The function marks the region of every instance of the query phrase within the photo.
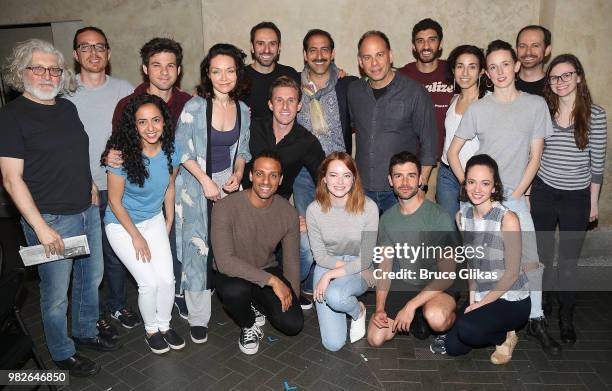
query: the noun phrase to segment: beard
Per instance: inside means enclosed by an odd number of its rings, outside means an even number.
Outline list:
[[[24,90],[36,98],[40,100],[51,100],[55,98],[59,94],[60,90],[60,86],[52,83],[42,83],[53,87],[53,89],[49,91],[41,89],[34,85],[28,83],[28,81],[24,80]]]

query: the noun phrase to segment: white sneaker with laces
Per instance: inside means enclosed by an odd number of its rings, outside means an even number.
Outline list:
[[[242,328],[239,339],[239,347],[242,352],[248,355],[252,355],[257,353],[259,346],[259,341],[264,337],[263,331],[255,324],[249,328]]]
[[[251,304],[251,308],[254,313],[255,317],[255,325],[262,327],[265,325],[266,321],[266,317],[260,312]]]

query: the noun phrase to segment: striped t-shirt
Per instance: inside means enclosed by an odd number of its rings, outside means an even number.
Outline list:
[[[584,150],[580,150],[576,145],[574,135],[574,125],[564,128],[553,122],[554,134],[546,139],[540,167],[537,175],[548,185],[554,188],[564,190],[580,190],[589,187],[591,183],[602,184],[603,178],[607,141],[607,120],[605,110],[601,107],[593,104],[591,108],[591,124],[588,136],[588,144]]]

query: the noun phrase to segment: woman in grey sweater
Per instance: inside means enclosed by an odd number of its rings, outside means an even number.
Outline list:
[[[372,251],[375,244],[378,225],[378,208],[372,200],[366,197],[353,159],[345,152],[334,152],[327,157],[320,166],[314,202],[308,207],[306,215],[310,244],[316,264],[313,283],[315,287],[313,294],[315,300],[323,346],[330,351],[340,350],[345,343],[347,334],[346,314],[352,318],[350,329],[350,341],[354,342],[364,337],[366,332],[365,324],[366,312],[365,305],[356,299],[367,290],[368,286],[373,286],[372,265]]]

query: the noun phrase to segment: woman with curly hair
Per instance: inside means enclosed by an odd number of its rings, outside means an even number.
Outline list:
[[[174,299],[174,280],[172,256],[168,236],[174,219],[174,180],[179,166],[179,153],[175,150],[173,122],[163,99],[153,95],[144,94],[131,99],[123,112],[119,123],[108,142],[101,159],[103,163],[111,149],[121,151],[123,160],[123,168],[107,167],[108,193],[108,204],[104,219],[108,240],[114,251],[136,280],[139,288],[138,302],[146,333],[145,341],[153,353],[160,354],[167,352],[171,349],[178,350],[185,346],[185,342],[170,326],[171,315]],[[162,211],[162,203],[165,210],[165,219]]]
[[[233,45],[221,43],[212,46],[201,64],[201,82],[198,88],[198,95],[186,103],[177,126],[177,145],[181,151],[180,162],[183,166],[180,170],[176,180],[176,217],[177,256],[183,267],[181,290],[185,291],[191,339],[195,343],[206,343],[211,309],[211,266],[212,252],[209,253],[209,236],[210,214],[213,203],[228,194],[237,191],[243,176],[245,164],[250,160],[249,143],[250,114],[247,105],[237,99],[243,94],[247,84],[244,63],[245,54]]]
[[[554,134],[545,141],[542,163],[531,187],[531,212],[538,237],[538,251],[545,265],[544,282],[548,288],[558,280],[555,291],[545,295],[548,299],[544,308],[547,313],[552,311],[550,296],[558,293],[560,340],[566,344],[573,344],[577,340],[573,322],[573,313],[575,302],[575,279],[577,263],[589,222],[597,221],[599,196],[604,172],[607,141],[607,122],[605,110],[592,102],[583,67],[578,58],[571,54],[562,54],[552,60],[546,72],[547,84],[544,89],[544,96],[553,119]],[[559,228],[558,268],[553,269],[556,224]]]

